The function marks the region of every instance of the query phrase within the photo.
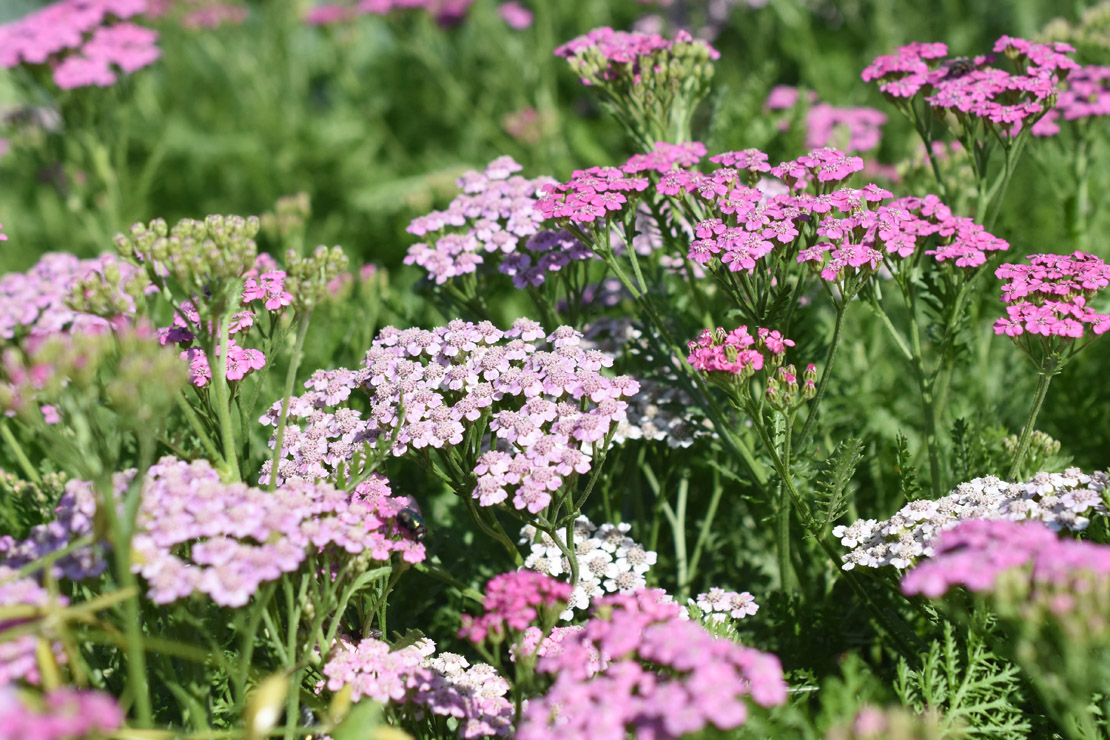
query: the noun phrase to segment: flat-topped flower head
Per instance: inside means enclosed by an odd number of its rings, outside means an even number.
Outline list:
[[[22,65],[51,65],[54,82],[61,88],[68,89],[90,86],[107,87],[117,82],[118,70],[130,74],[156,61],[162,55],[156,44],[158,33],[152,30],[123,20],[145,12],[148,0],[62,0],[0,27],[0,67],[13,68]]]
[[[949,494],[937,500],[923,499],[909,503],[888,520],[865,519],[835,527],[832,532],[850,552],[843,557],[845,570],[860,567],[878,568],[887,565],[904,569],[934,554],[938,535],[966,520],[979,519],[1040,522],[1055,530],[1084,530],[1094,515],[1108,515],[1101,496],[1110,480],[1104,472],[1086,473],[1073,468],[1060,473],[1039,473],[1020,483],[1008,483],[992,476],[977,478],[959,485]]]
[[[531,570],[520,570],[496,576],[487,583],[484,604],[486,613],[478,617],[463,614],[459,636],[475,643],[482,643],[492,631],[498,638],[504,637],[507,629],[522,632],[542,618],[541,611],[561,611],[571,597],[572,588],[570,584]]]
[[[1110,67],[1090,65],[1071,71],[1063,85],[1063,89],[1059,92],[1055,108],[1047,112],[1031,129],[1031,133],[1037,136],[1051,136],[1059,133],[1061,122],[1077,121],[1110,115]]]
[[[644,590],[629,594],[605,597],[598,602],[594,616],[582,629],[561,635],[557,649],[548,651],[538,662],[538,670],[552,675],[555,681],[547,694],[528,703],[516,735],[522,740],[553,737],[618,739],[631,735],[659,738],[677,738],[712,727],[728,731],[746,724],[750,702],[767,708],[785,703],[787,689],[778,657],[713,636],[695,622],[683,618],[685,609],[667,600],[660,590]]]
[[[125,714],[114,697],[103,691],[62,686],[46,692],[40,696],[33,696],[19,689],[15,683],[0,683],[0,724],[5,738],[33,738],[37,740],[76,740],[109,736],[122,727]]]
[[[442,211],[435,211],[412,220],[408,228],[409,233],[428,239],[410,247],[403,262],[420,266],[428,272],[428,278],[440,286],[458,277],[477,272],[485,265],[513,278],[514,285],[519,288],[542,285],[550,273],[558,272],[571,263],[591,258],[593,254],[567,231],[540,228],[544,217],[536,208],[545,195],[544,188],[555,183],[553,179],[543,177],[529,180],[515,174],[523,168],[511,158],[504,155],[490,163],[483,172],[469,171],[459,178],[458,185],[463,192]]]
[[[995,321],[994,330],[997,335],[1006,335],[1020,343],[1031,341],[1028,335],[1046,338],[1059,337],[1070,340],[1083,338],[1088,330],[1097,337],[1110,329],[1110,314],[1099,313],[1089,305],[1110,282],[1110,267],[1100,257],[1077,251],[1069,255],[1041,254],[1028,256],[1029,264],[1003,264],[995,271],[996,277],[1009,282],[1003,283],[1001,301],[1006,304],[1006,316]]]

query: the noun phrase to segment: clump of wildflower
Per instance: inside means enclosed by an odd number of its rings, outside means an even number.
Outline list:
[[[1098,313],[1087,304],[1110,283],[1110,267],[1099,257],[1078,251],[1068,255],[1044,254],[1028,256],[1029,264],[1003,264],[994,272],[998,278],[1009,281],[1002,286],[1002,302],[1007,304],[1007,316],[994,323],[995,334],[1008,336],[1025,348],[1039,336],[1044,338],[1061,337],[1063,342],[1082,338],[1088,328],[1096,336],[1110,330],[1110,315]]]
[[[395,650],[381,640],[367,638],[356,644],[339,641],[322,670],[327,688],[333,692],[349,685],[354,702],[364,697],[380,703],[391,703],[403,711],[430,712],[435,715],[458,718],[458,735],[464,739],[508,735],[512,730],[513,707],[507,696],[511,686],[492,666],[485,664],[470,665],[463,656],[446,652],[434,657],[435,644],[426,638]]]
[[[1066,55],[1075,51],[1070,45],[1059,42],[1041,44],[1004,36],[995,43],[994,52],[1008,58],[1014,64],[1014,73],[990,65],[996,58],[991,54],[967,58],[944,58],[948,48],[942,43],[927,44],[915,43],[897,49],[894,54],[877,57],[862,73],[863,81],[879,81],[879,89],[891,100],[910,100],[920,95],[925,104],[940,114],[951,114],[962,135],[981,124],[1001,138],[1012,137],[1041,118],[1056,102],[1057,84],[1080,66]]]
[[[487,583],[484,602],[485,614],[477,618],[467,614],[462,615],[459,636],[475,643],[484,642],[491,634],[496,641],[504,638],[507,629],[523,632],[538,619],[542,622],[551,621],[544,618],[544,614],[560,611],[570,597],[572,590],[571,585],[534,571],[520,570],[495,576]]]
[[[1084,530],[1093,516],[1106,516],[1108,512],[1103,502],[1103,493],[1110,479],[1103,471],[1088,475],[1074,467],[1061,473],[1040,473],[1020,483],[1008,483],[992,476],[977,478],[959,485],[949,494],[937,500],[922,499],[909,503],[888,520],[861,519],[848,526],[839,525],[832,532],[850,552],[843,556],[845,570],[860,567],[876,568],[888,565],[907,569],[920,559],[934,556],[938,535],[964,521],[974,519],[1019,521],[1030,520],[1041,522],[1054,530]]]
[[[596,89],[631,134],[649,146],[652,141],[663,140],[680,142],[689,140],[690,121],[697,103],[707,94],[713,73],[712,61],[719,58],[719,52],[707,43],[692,37],[688,32],[681,31],[670,41],[657,34],[618,31],[601,26],[556,48],[555,55],[564,58],[583,83]]]
[[[126,323],[135,313],[134,297],[119,287],[142,275],[135,267],[110,255],[83,260],[69,253],[47,253],[25,273],[9,273],[0,277],[0,336],[4,339],[25,339],[24,346],[35,348],[47,337],[57,333],[99,334]],[[118,275],[117,285],[107,287],[96,296],[101,310],[94,315],[69,301],[72,290],[78,290],[84,295],[92,274],[102,279],[106,273]]]
[[[109,87],[117,81],[117,69],[129,75],[157,60],[161,53],[156,44],[158,32],[123,20],[145,12],[147,0],[62,0],[0,27],[0,67],[11,68],[23,65],[50,67],[55,84],[64,90],[88,86]]]
[[[32,631],[14,637],[0,640],[0,687],[6,687],[20,680],[35,685],[41,684],[42,678],[36,653],[40,637]],[[52,597],[50,593],[31,577],[19,577],[17,570],[20,563],[0,564],[0,607],[32,607],[43,610],[65,606],[69,602],[65,596]],[[0,634],[11,627],[24,626],[35,619],[45,626],[52,620],[34,618],[30,619],[0,620]],[[59,644],[53,644],[52,648],[56,661],[64,661],[65,655]],[[0,705],[0,719],[4,710]],[[4,726],[0,720],[0,728]]]
[[[530,701],[524,712],[516,736],[521,740],[550,737],[553,732],[564,738],[616,739],[649,733],[655,738],[677,738],[712,726],[725,731],[745,725],[750,711],[748,701],[767,708],[786,702],[786,687],[778,657],[714,637],[694,622],[681,619],[682,607],[661,601],[662,591],[644,590],[632,594],[607,597],[600,602],[593,617],[581,632],[569,633],[561,642],[561,651],[541,657],[537,668],[556,677],[547,695]],[[599,672],[590,655],[600,654],[605,665]]]
[[[627,523],[594,525],[586,516],[579,516],[574,522],[573,545],[578,568],[578,579],[569,595],[566,608],[559,617],[564,621],[572,619],[576,610],[586,609],[598,599],[608,594],[621,593],[632,593],[646,587],[646,575],[657,559],[657,553],[647,550],[627,535],[632,526]],[[521,531],[520,544],[530,546],[523,566],[539,573],[555,578],[570,577],[571,563],[551,535],[538,531],[531,525],[525,525]],[[552,534],[561,542],[566,542],[567,529],[561,527]]]
[[[749,592],[740,592],[728,591],[714,586],[708,592],[700,594],[695,598],[690,599],[690,605],[696,607],[702,619],[712,624],[720,624],[730,619],[737,620],[753,615],[758,611],[759,606]]]
[[[549,178],[526,179],[514,174],[523,168],[506,155],[491,162],[483,172],[469,171],[459,178],[458,183],[463,192],[451,202],[446,210],[433,212],[413,220],[407,230],[416,236],[429,236],[429,242],[417,243],[410,247],[404,261],[424,268],[435,284],[443,284],[457,277],[477,272],[480,265],[488,263],[503,274],[511,276],[516,288],[542,285],[550,273],[558,273],[573,262],[589,259],[593,254],[567,231],[541,229],[542,216],[533,209],[542,188],[554,182]]]
[[[114,697],[97,690],[60,687],[37,697],[18,689],[14,684],[0,683],[0,725],[6,738],[34,738],[38,740],[77,740],[88,737],[101,737],[120,729],[124,720],[124,714]]]
[[[581,349],[582,334],[567,326],[546,334],[535,321],[520,319],[506,332],[487,322],[476,324],[457,320],[434,330],[385,328],[379,333],[358,371],[340,369],[313,376],[309,382],[313,391],[292,400],[278,472],[279,479],[328,477],[344,466],[357,467],[356,457],[368,446],[386,442],[395,456],[435,450],[444,455],[457,455],[456,466],[474,473],[477,483],[468,493],[482,506],[493,506],[511,499],[513,508],[538,513],[546,508],[567,481],[592,469],[590,453],[605,442],[628,405],[623,399],[638,392],[636,380],[623,376],[609,378],[599,372],[614,362],[604,353]],[[357,387],[369,394],[371,407],[366,420],[355,409],[326,410],[348,398]],[[275,424],[281,413],[277,403],[262,419],[263,424]],[[270,468],[264,464],[263,477],[269,478]],[[478,431],[468,434],[466,423]]]

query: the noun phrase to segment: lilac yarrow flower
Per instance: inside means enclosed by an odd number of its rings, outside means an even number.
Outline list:
[[[367,445],[388,444],[393,455],[422,454],[424,450],[463,454],[466,465],[471,465],[478,482],[471,495],[483,506],[499,505],[512,497],[512,506],[538,513],[544,509],[569,478],[589,472],[593,451],[605,443],[616,423],[625,417],[626,398],[638,392],[638,382],[625,376],[608,378],[599,371],[614,364],[610,355],[581,348],[582,334],[569,327],[561,327],[547,335],[537,322],[520,318],[505,332],[486,322],[477,324],[456,320],[434,330],[384,328],[363,360],[363,368],[351,375],[344,371],[340,382],[363,389],[370,397],[371,410],[365,420],[351,411],[346,432],[324,429],[332,424],[326,399],[315,391],[293,399],[289,409],[293,439],[284,444],[277,473],[281,479],[336,473],[340,466],[350,466]],[[296,425],[305,418],[318,434],[309,440]],[[281,413],[277,403],[262,419],[263,424],[275,424]],[[467,427],[477,424],[487,432],[481,435],[466,435]],[[269,465],[263,465],[264,480],[270,476]]]
[[[135,306],[132,296],[121,293],[117,296],[121,311],[119,317],[112,321],[72,309],[67,304],[72,284],[94,272],[102,275],[107,271],[117,271],[125,282],[138,273],[137,269],[112,255],[104,255],[98,258],[83,260],[69,253],[47,253],[25,273],[9,273],[0,277],[0,338],[12,339],[25,334],[28,338],[25,346],[31,350],[47,337],[57,333],[66,332],[100,334],[134,317]]]
[[[123,726],[124,714],[115,698],[102,691],[69,687],[56,688],[32,700],[27,693],[19,690],[15,684],[1,683],[0,688],[0,730],[5,738],[33,738],[37,740],[79,740],[86,737],[98,738],[112,733]]]
[[[0,640],[0,690],[20,680],[36,686],[42,682],[37,653],[40,636],[32,631],[15,637]],[[69,603],[65,596],[54,597],[33,578],[18,576],[17,566],[0,565],[0,607],[13,607],[18,606],[45,609],[52,607],[63,607]],[[16,626],[25,626],[31,619],[0,620],[0,632]],[[66,657],[61,644],[52,642],[50,646],[56,661],[64,664]],[[4,714],[0,693],[0,718]],[[0,719],[0,728],[5,727]],[[46,620],[40,620],[45,626]]]
[[[749,701],[767,708],[785,703],[787,689],[778,657],[714,637],[694,622],[682,620],[682,607],[661,600],[662,591],[644,590],[632,594],[611,596],[600,601],[594,616],[581,631],[569,633],[560,641],[560,650],[542,657],[537,670],[554,675],[554,683],[546,695],[528,702],[516,735],[521,740],[551,737],[554,732],[563,739],[621,740],[630,733],[658,738],[677,738],[712,726],[725,731],[744,725],[749,715]],[[595,655],[600,655],[603,668],[599,669]]]
[[[959,484],[950,494],[936,500],[923,499],[909,503],[888,520],[866,519],[835,527],[832,532],[850,552],[843,556],[845,570],[860,567],[876,568],[889,565],[902,569],[933,555],[938,535],[965,520],[978,519],[1020,521],[1039,521],[1054,530],[1084,530],[1092,517],[1108,515],[1102,496],[1110,479],[1105,472],[1098,471],[1089,475],[1076,468],[1070,468],[1061,473],[1042,472],[1021,483],[1008,483],[990,475]]]
[[[325,484],[291,481],[271,493],[239,483],[226,484],[206,461],[183,462],[167,456],[151,467],[145,477],[133,544],[134,570],[148,582],[148,598],[163,605],[197,592],[206,594],[218,605],[236,607],[245,604],[261,584],[297,570],[311,551],[326,561],[339,562],[353,557],[387,562],[395,551],[408,563],[423,561],[425,548],[395,523],[398,512],[409,506],[408,498],[394,497],[385,478],[373,475],[348,493]],[[91,483],[73,481],[71,489],[78,503],[94,500]],[[114,476],[114,486],[122,494],[134,479],[134,470]],[[85,531],[72,526],[72,536],[91,533],[91,518],[87,513],[82,519]]]
[[[117,68],[128,75],[153,63],[162,55],[156,44],[158,33],[152,30],[123,20],[146,11],[146,0],[62,0],[0,27],[0,67],[13,68],[22,65],[52,65],[53,79],[60,88],[67,89],[89,86],[110,86],[117,81]]]
[[[1099,584],[1097,588],[1105,594],[1110,588],[1110,546],[1061,538],[1044,523],[973,519],[940,534],[935,544],[935,552],[929,561],[920,564],[902,578],[902,591],[908,595],[921,594],[935,599],[959,584],[976,593],[997,588],[1004,573],[1027,568],[1029,596],[1034,601],[1042,590],[1053,596],[1050,609],[1064,613],[1075,606],[1077,596],[1093,591],[1092,579]]]
[[[92,524],[96,509],[96,499],[87,483],[79,480],[68,481],[55,509],[55,519],[50,522],[33,526],[24,540],[17,540],[9,535],[0,535],[0,566],[17,569],[34,562],[68,546],[73,542],[93,531]],[[91,545],[76,550],[55,560],[52,566],[53,578],[77,581],[98,576],[105,570],[106,564],[99,546]]]
[[[413,244],[403,262],[423,267],[435,284],[443,284],[457,277],[478,271],[480,265],[488,262],[503,274],[511,276],[517,288],[542,285],[549,273],[558,272],[573,262],[590,259],[593,253],[565,230],[544,230],[539,227],[543,217],[533,210],[540,188],[555,181],[548,177],[529,180],[513,174],[522,168],[509,157],[505,156],[492,161],[483,172],[466,172],[457,182],[463,193],[454,199],[445,211],[435,211],[412,221],[407,230],[416,236],[429,236],[429,242]]]
[[[446,652],[434,657],[435,644],[425,637],[413,644],[394,649],[381,640],[366,638],[355,645],[341,640],[331,652],[322,670],[327,690],[337,691],[349,685],[353,701],[366,697],[380,703],[391,703],[401,710],[415,713],[428,712],[438,716],[453,717],[459,721],[458,732],[461,738],[508,736],[512,729],[513,707],[507,696],[511,686],[492,666],[482,664],[472,665],[461,655]]]

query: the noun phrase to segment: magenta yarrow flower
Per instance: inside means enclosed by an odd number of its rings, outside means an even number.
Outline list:
[[[520,740],[557,736],[570,739],[621,740],[630,735],[674,739],[712,726],[724,731],[738,728],[747,722],[750,701],[767,708],[785,703],[787,689],[778,657],[712,636],[696,623],[682,619],[683,608],[672,602],[661,601],[663,591],[647,589],[633,594],[606,597],[581,631],[569,632],[561,639],[558,651],[551,651],[539,660],[538,670],[554,675],[554,683],[546,695],[529,701],[515,736]]]
[[[434,657],[435,644],[426,638],[395,650],[381,640],[367,638],[356,644],[338,641],[322,670],[327,690],[338,691],[349,685],[354,702],[365,697],[382,704],[391,703],[402,711],[429,712],[437,716],[454,717],[459,721],[458,732],[460,738],[507,737],[512,731],[513,706],[506,696],[512,687],[493,667],[485,664],[470,665],[463,656],[445,652]]]
[[[1073,121],[1110,115],[1110,67],[1092,65],[1073,70],[1067,77],[1063,90],[1059,92],[1055,108],[1047,112],[1031,129],[1031,133],[1037,136],[1052,136],[1060,132],[1060,121]]]
[[[1077,251],[1069,255],[1043,254],[1028,256],[1029,264],[1003,264],[994,272],[998,278],[1010,281],[1003,285],[1001,301],[1006,304],[1006,317],[998,319],[994,325],[995,334],[1008,336],[1017,341],[1025,334],[1074,339],[1082,338],[1088,329],[1096,336],[1110,330],[1110,315],[1096,312],[1089,304],[1110,282],[1110,266],[1097,256]]]
[[[748,378],[768,365],[774,367],[781,363],[781,358],[787,347],[795,346],[793,340],[783,338],[779,332],[761,328],[753,336],[746,326],[742,325],[728,332],[722,327],[712,330],[706,329],[701,332],[697,339],[688,343],[690,351],[687,361],[696,369],[711,375],[717,373]]]
[[[370,445],[388,441],[395,456],[438,450],[445,454],[463,453],[473,460],[477,484],[471,494],[482,507],[510,501],[515,509],[542,512],[569,478],[590,471],[592,454],[625,415],[628,397],[638,392],[639,384],[627,376],[608,378],[599,371],[614,364],[611,355],[581,348],[582,334],[563,326],[548,334],[534,321],[519,318],[508,331],[501,331],[488,322],[477,324],[456,320],[434,330],[383,328],[357,371],[341,370],[309,381],[326,385],[327,391],[314,391],[292,400],[278,472],[279,479],[329,477]],[[328,396],[341,399],[358,387],[370,396],[368,419],[352,408],[330,412]],[[476,424],[488,425],[487,436],[464,443],[467,427]],[[278,403],[260,421],[275,425],[281,413]],[[269,479],[269,465],[263,464],[263,477]]]
[[[156,45],[158,34],[152,30],[123,20],[144,12],[147,6],[146,0],[62,0],[13,22],[0,26],[0,67],[13,68],[23,64],[52,66],[54,82],[63,89],[91,86],[109,86],[117,81],[117,68],[127,75],[153,63],[162,54]]]
[[[522,633],[541,616],[540,610],[561,610],[570,597],[573,588],[570,584],[530,570],[520,570],[495,576],[487,583],[484,602],[485,614],[479,617],[464,614],[461,618],[462,625],[458,635],[475,643],[482,643],[491,632],[499,638],[505,635],[506,628]]]
[[[471,171],[459,178],[458,183],[463,192],[451,202],[445,211],[435,211],[412,221],[407,230],[416,236],[429,236],[429,242],[417,243],[410,247],[403,262],[423,267],[435,284],[443,284],[457,277],[476,272],[486,262],[503,274],[511,276],[517,289],[544,284],[549,273],[557,273],[572,263],[591,258],[592,253],[565,230],[541,230],[542,215],[533,210],[543,187],[555,182],[549,178],[526,179],[513,174],[523,168],[506,155],[491,162],[482,173]]]
[[[976,121],[981,121],[1002,136],[1016,136],[1027,122],[1035,122],[1056,103],[1057,84],[1080,66],[1066,55],[1075,52],[1074,48],[1062,42],[1042,44],[1004,36],[995,43],[994,50],[1011,60],[1016,71],[1010,72],[990,65],[995,59],[994,55],[944,59],[948,48],[943,44],[913,44],[897,49],[895,54],[877,57],[861,74],[863,81],[879,81],[880,90],[890,98],[913,98],[920,93],[932,108],[951,113],[965,126]]]
[[[660,66],[659,61],[688,55],[687,47],[698,46],[710,60],[719,59],[720,53],[707,43],[693,38],[687,31],[681,31],[670,41],[656,33],[648,33],[616,31],[609,27],[599,27],[556,48],[553,54],[567,60],[571,67],[578,72],[583,84],[590,85],[619,80],[627,80],[635,83],[639,81],[643,72]]]
[[[125,716],[114,697],[97,690],[62,687],[47,692],[40,698],[32,699],[15,684],[3,683],[0,687],[0,733],[6,738],[33,738],[37,740],[78,740],[82,738],[106,736],[121,728]]]

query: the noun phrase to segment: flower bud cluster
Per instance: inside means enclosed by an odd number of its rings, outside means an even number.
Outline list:
[[[1066,337],[1076,339],[1083,337],[1088,327],[1095,336],[1110,330],[1110,315],[1097,312],[1087,304],[1110,283],[1110,267],[1098,256],[1077,251],[1070,255],[1042,254],[1028,256],[1029,264],[1003,264],[994,272],[998,278],[1009,281],[1002,286],[1002,302],[1007,304],[1007,316],[996,321],[994,325],[995,334],[1009,336],[1017,341],[1024,334]]]
[[[487,583],[483,605],[486,613],[478,618],[463,613],[458,636],[476,643],[483,643],[492,634],[494,640],[504,639],[507,629],[523,632],[539,620],[545,623],[544,614],[562,610],[571,595],[572,589],[570,584],[531,570],[520,570],[495,576]]]
[[[599,27],[556,48],[554,54],[565,59],[585,85],[606,87],[616,91],[624,91],[634,86],[666,88],[695,84],[699,89],[707,85],[713,74],[712,61],[720,57],[719,52],[707,43],[694,38],[687,32],[681,31],[670,41],[657,34],[616,31],[609,27]]]
[[[538,670],[553,675],[554,683],[546,695],[527,703],[516,737],[520,740],[536,740],[550,738],[617,740],[632,735],[669,739],[703,731],[710,726],[728,731],[746,724],[750,701],[765,708],[785,703],[788,691],[778,657],[714,637],[695,622],[682,619],[683,607],[660,600],[660,590],[642,590],[635,593],[607,597],[595,608],[595,615],[581,631],[567,632],[557,650],[548,653],[538,662]],[[604,667],[597,671],[599,654]]]
[[[82,260],[69,253],[47,253],[25,273],[8,273],[0,277],[0,338],[11,340],[27,336],[26,347],[33,348],[48,336],[62,332],[81,334],[99,334],[124,323],[135,314],[135,292],[131,284],[144,283],[141,271],[111,255],[93,259]]]
[[[255,266],[258,250],[254,238],[261,227],[257,216],[250,217],[211,215],[202,220],[183,219],[170,228],[162,218],[151,221],[149,226],[137,223],[131,227],[129,234],[118,233],[115,238],[116,249],[120,256],[145,267],[153,284],[162,285],[169,279],[175,282],[184,294],[211,296],[218,304],[231,299],[226,285],[237,280]]]
[[[724,374],[746,380],[765,367],[775,369],[781,366],[786,349],[795,345],[793,340],[783,338],[778,331],[758,327],[755,337],[749,333],[747,326],[742,325],[728,332],[722,327],[712,330],[704,329],[695,341],[688,342],[690,353],[687,360],[694,368],[708,374],[712,377]]]
[[[286,277],[285,287],[289,294],[291,303],[298,312],[310,310],[330,295],[330,286],[335,279],[347,270],[349,260],[340,246],[328,247],[321,245],[316,247],[310,256],[301,258],[294,250],[288,250],[285,257]]]
[[[128,75],[153,63],[162,55],[156,44],[158,33],[152,30],[123,20],[142,13],[146,10],[146,0],[61,0],[8,24],[0,25],[0,68],[14,68],[23,64],[51,69],[54,82],[63,90],[89,86],[108,87],[117,81],[117,69]]]
[[[453,652],[434,655],[435,643],[424,637],[413,644],[395,649],[383,641],[367,637],[356,644],[339,641],[322,670],[327,690],[338,691],[349,685],[353,701],[366,697],[381,704],[392,703],[400,709],[458,719],[459,738],[504,737],[511,735],[514,710],[508,697],[511,686],[492,666],[485,664],[470,665],[466,658]]]
[[[60,687],[47,692],[40,697],[31,698],[30,694],[17,688],[17,684],[0,682],[0,725],[6,738],[33,738],[37,740],[78,740],[108,736],[121,728],[124,720],[124,714],[113,696],[98,690]]]
[[[58,423],[56,404],[65,399],[88,411],[90,402],[98,400],[109,405],[121,425],[134,429],[148,429],[151,422],[162,418],[175,403],[175,395],[185,381],[185,369],[175,354],[159,347],[149,326],[141,324],[109,334],[56,334],[25,355],[14,349],[6,350],[0,359],[0,406],[35,421],[48,413],[47,423]],[[150,383],[152,377],[159,378],[159,383]]]
[[[349,468],[366,446],[388,441],[393,455],[422,454],[425,449],[463,455],[463,464],[470,465],[477,482],[471,494],[482,507],[500,504],[511,498],[513,507],[537,513],[545,509],[568,478],[588,472],[592,468],[590,455],[624,417],[628,398],[638,391],[638,382],[625,376],[607,378],[600,371],[614,363],[607,354],[581,349],[581,333],[564,326],[547,335],[537,322],[519,318],[509,331],[501,331],[488,322],[477,324],[457,320],[434,330],[383,328],[357,372],[343,369],[314,375],[309,382],[313,391],[292,400],[278,471],[279,479],[328,477],[344,466]],[[346,399],[360,386],[370,397],[369,419],[355,409],[326,410]],[[276,404],[260,421],[275,425],[280,417],[280,404]],[[296,425],[301,418],[308,422],[303,429]],[[263,475],[268,478],[271,469],[264,464]]]
[[[922,98],[942,119],[946,113],[953,117],[962,131],[968,131],[980,122],[1000,136],[1016,136],[1024,126],[1034,124],[1057,102],[1057,84],[1080,66],[1066,55],[1075,51],[1070,45],[1058,42],[1044,44],[1003,36],[995,43],[993,51],[1006,57],[1013,63],[1014,73],[990,65],[995,59],[994,53],[970,58],[944,58],[949,51],[944,43],[915,43],[898,48],[894,54],[877,57],[860,75],[864,81],[877,81],[881,92],[892,100]]]
[[[285,239],[296,233],[302,232],[306,221],[311,213],[311,201],[308,193],[303,191],[293,195],[285,196],[278,198],[273,211],[263,213],[260,217],[260,228],[263,234],[269,237],[279,239]]]
[[[1110,480],[1106,472],[1096,472],[1088,475],[1075,467],[1060,473],[1038,473],[1024,482],[1008,483],[992,476],[977,478],[957,486],[952,493],[937,500],[922,499],[909,503],[887,521],[859,520],[848,526],[839,525],[832,532],[850,552],[843,556],[845,570],[860,567],[878,568],[887,565],[902,569],[934,554],[938,534],[966,520],[977,519],[1020,521],[1029,520],[1042,522],[1052,529],[1084,530],[1094,515],[1105,516],[1109,513],[1103,502],[1103,492]]]
[[[567,599],[567,607],[559,617],[565,621],[572,619],[576,610],[586,609],[598,599],[608,594],[634,592],[646,587],[646,574],[657,561],[657,553],[647,550],[628,536],[631,526],[627,523],[594,525],[586,516],[579,516],[574,523],[574,549],[578,567],[578,579]],[[571,565],[563,551],[548,534],[538,531],[530,524],[521,529],[520,544],[529,546],[530,550],[525,560],[524,567],[553,578],[570,577]],[[566,529],[561,527],[553,533],[562,542],[566,542]]]
[[[571,263],[592,257],[592,253],[565,230],[541,230],[542,215],[533,210],[539,190],[554,181],[549,178],[526,179],[513,174],[523,168],[509,157],[503,156],[490,163],[482,173],[471,171],[459,178],[458,183],[463,192],[451,202],[446,210],[433,212],[413,220],[407,230],[418,236],[435,237],[435,241],[417,243],[410,247],[404,261],[424,268],[435,284],[443,284],[459,276],[476,272],[479,266],[488,262],[503,274],[511,276],[517,288],[541,285],[546,281],[548,273],[559,272]]]

